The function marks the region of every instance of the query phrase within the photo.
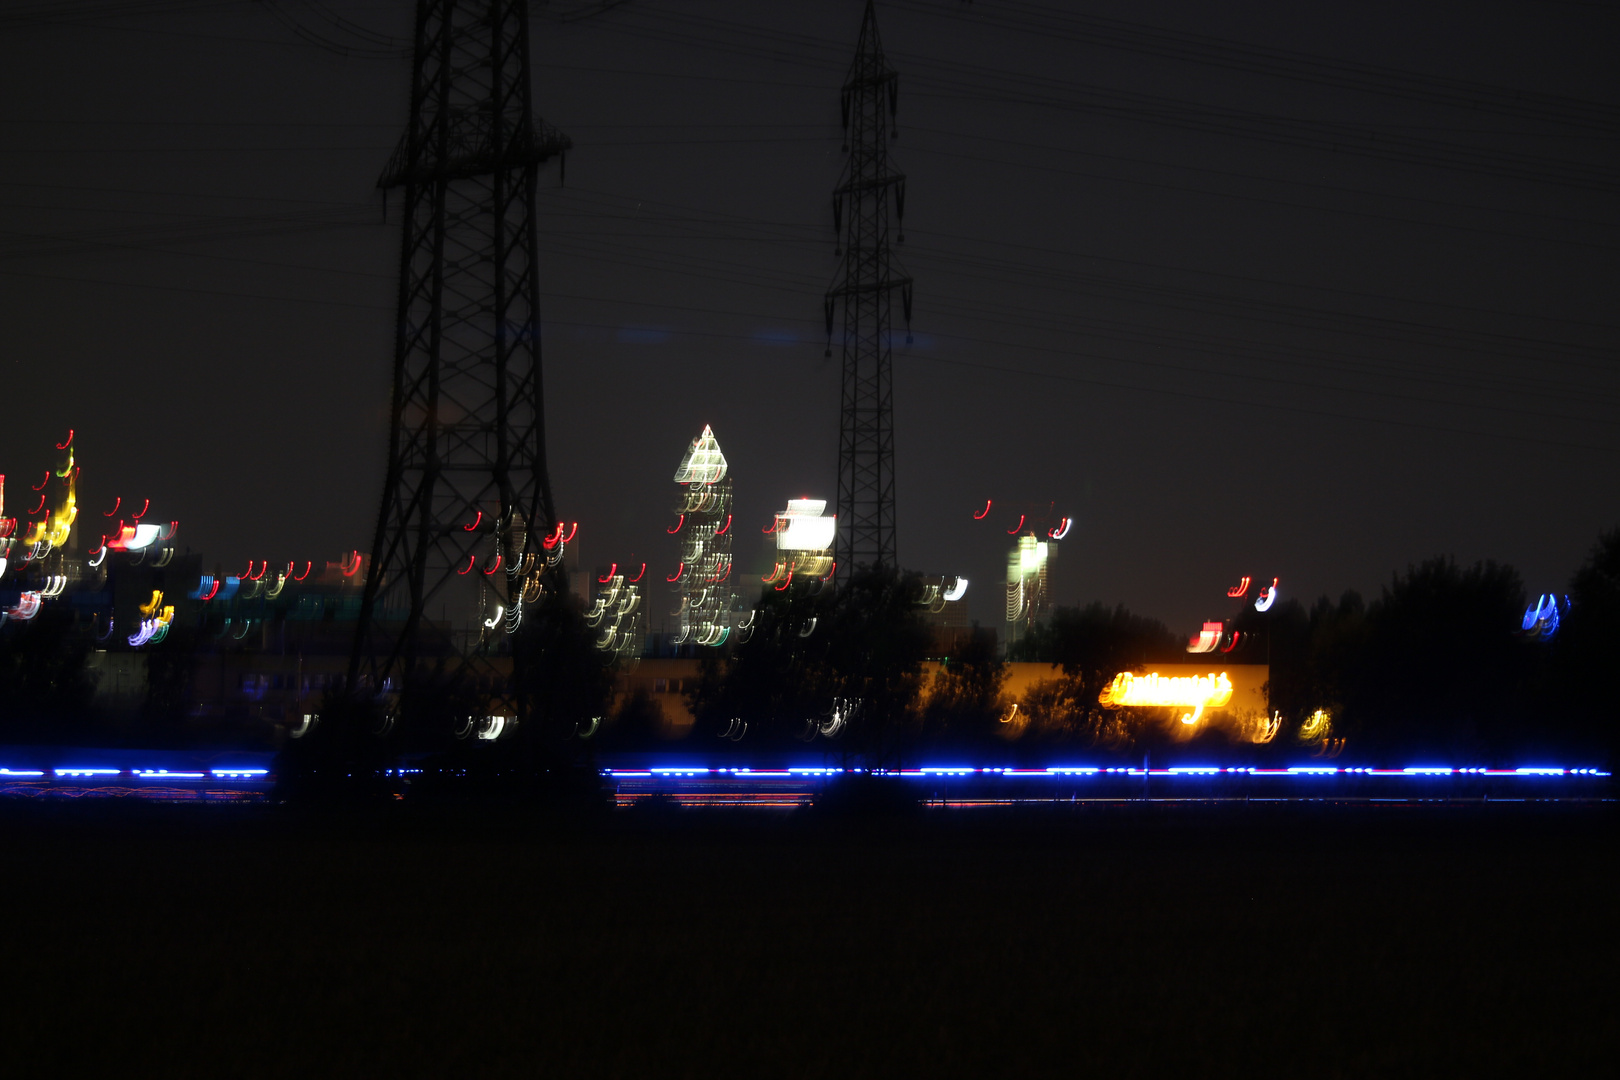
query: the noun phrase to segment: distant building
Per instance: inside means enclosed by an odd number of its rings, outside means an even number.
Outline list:
[[[611,654],[619,665],[632,664],[639,659],[646,645],[647,619],[641,586],[646,570],[646,563],[635,567],[622,567],[614,563],[592,575],[592,606],[586,613],[586,622],[597,634],[595,645],[603,651]]]
[[[765,579],[765,584],[785,588],[795,580],[800,582],[831,577],[835,569],[832,550],[837,531],[837,517],[824,514],[826,504],[825,499],[789,499],[786,509],[777,513],[772,529],[776,549],[774,571]]]
[[[681,488],[675,509],[679,517],[672,532],[680,542],[680,560],[673,581],[681,598],[675,615],[679,627],[672,644],[718,646],[726,641],[737,618],[738,594],[732,582],[732,555],[733,493],[728,464],[709,425],[693,440],[673,478]]]
[[[1007,641],[1011,644],[1021,640],[1035,621],[1049,614],[1051,606],[1049,579],[1051,564],[1056,556],[1057,544],[1055,540],[1039,538],[1033,531],[1020,534],[1008,556],[1006,587],[1006,621],[1008,625]]]

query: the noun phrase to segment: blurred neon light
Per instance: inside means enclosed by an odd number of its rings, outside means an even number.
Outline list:
[[[974,520],[983,520],[990,512],[992,504],[992,500],[987,499],[987,500],[984,510],[973,515]]]
[[[1206,621],[1198,635],[1190,640],[1186,648],[1189,653],[1206,653],[1214,651],[1224,634],[1224,624],[1220,622],[1212,622]]]
[[[1555,594],[1542,594],[1534,606],[1526,609],[1521,628],[1533,639],[1546,640],[1551,639],[1556,633],[1561,622],[1558,598]]]
[[[150,507],[150,500],[149,498],[145,500],[141,513],[132,515],[133,520],[138,522],[148,511]]]
[[[676,572],[671,576],[665,580],[672,583],[679,581],[685,569],[685,562],[679,563]]]
[[[646,568],[646,563],[644,562],[641,566],[637,575],[633,578],[626,578],[627,582],[632,584],[637,583],[641,580],[644,575]]]
[[[684,520],[685,514],[682,512],[675,527],[671,529],[666,530],[667,534],[673,535],[679,532],[684,525]]]
[[[1251,584],[1251,579],[1248,575],[1240,578],[1239,584],[1228,589],[1226,594],[1230,597],[1237,598],[1245,596]]]
[[[114,508],[111,511],[105,512],[103,516],[108,517],[113,517],[118,511],[121,505],[121,495],[116,499]]]
[[[816,516],[789,513],[778,516],[778,523],[776,547],[780,551],[824,552],[831,548],[836,535],[837,519],[834,515]]]
[[[571,526],[567,536],[561,538],[561,542],[566,545],[574,540],[580,524],[576,521]],[[559,534],[560,532],[560,523],[559,525]]]
[[[1230,653],[1238,644],[1242,635],[1240,632],[1234,631],[1231,636],[1231,641],[1225,646],[1221,647],[1220,651],[1223,653]]]
[[[1183,724],[1196,724],[1204,708],[1219,708],[1230,702],[1234,689],[1226,672],[1202,676],[1164,677],[1156,673],[1141,676],[1122,671],[1099,695],[1099,703],[1107,707],[1192,707],[1195,711],[1180,718]]]
[[[958,577],[953,580],[953,585],[942,593],[943,599],[950,602],[960,601],[967,590],[969,583],[968,578]]]
[[[1060,522],[1059,526],[1049,531],[1049,538],[1055,540],[1061,540],[1065,538],[1072,526],[1072,519],[1068,517],[1063,517]]]
[[[1008,535],[1015,535],[1023,529],[1027,515],[1021,514],[1019,522],[1013,530],[1008,530]]]
[[[159,539],[160,526],[148,524],[138,524],[133,526],[123,526],[117,535],[106,541],[107,546],[114,550],[139,551],[149,547]]]
[[[73,443],[75,433],[74,429],[70,428],[66,441],[62,443],[56,444],[56,449],[61,450],[67,450]]]
[[[41,491],[45,488],[49,481],[51,474],[50,470],[47,470],[40,484],[31,486],[31,490],[36,491]]]
[[[295,576],[293,580],[301,582],[306,579],[312,569],[312,560],[307,560],[304,574]]]
[[[613,577],[617,574],[617,562],[611,564],[610,569],[606,575],[597,579],[599,584],[606,584],[612,581]]]
[[[1277,594],[1278,579],[1274,577],[1273,584],[1259,591],[1254,604],[1255,610],[1262,613],[1270,610],[1276,600]]]
[[[463,530],[469,532],[476,531],[482,520],[482,513],[481,509],[477,511],[477,517],[473,523],[462,526]]]
[[[13,607],[6,610],[5,614],[20,621],[28,621],[37,616],[42,602],[40,593],[36,591],[25,591],[20,594],[17,604]]]
[[[716,536],[724,535],[731,527],[733,518],[731,514],[728,514],[724,526],[715,532]]]

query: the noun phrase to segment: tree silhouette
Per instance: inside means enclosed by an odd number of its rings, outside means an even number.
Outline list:
[[[999,655],[996,634],[975,624],[968,634],[959,637],[930,684],[924,712],[925,731],[931,740],[960,746],[986,742],[995,736],[1007,707],[1001,694],[1007,675],[1006,664]]]
[[[1513,725],[1522,721],[1520,710],[1533,679],[1538,656],[1519,630],[1525,604],[1523,581],[1511,567],[1487,561],[1462,569],[1449,556],[1427,560],[1395,576],[1366,614],[1366,636],[1359,661],[1352,659],[1340,665],[1346,714],[1372,749],[1417,754],[1458,754],[1477,760],[1500,752]]]

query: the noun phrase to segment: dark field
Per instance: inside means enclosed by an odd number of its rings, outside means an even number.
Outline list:
[[[756,815],[623,815],[600,822],[303,818],[269,808],[53,806],[0,804],[6,858],[0,1047],[9,1074],[335,1075],[994,1075],[1029,1073],[1337,1076],[1608,1073],[1617,1034],[1615,816],[1612,806],[1095,808],[1057,816],[962,812],[871,824]]]

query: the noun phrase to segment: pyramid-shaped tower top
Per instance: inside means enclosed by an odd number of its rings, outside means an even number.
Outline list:
[[[867,1],[855,56],[850,69],[846,88],[862,82],[879,81],[893,74],[886,62],[876,20],[875,7],[872,0]]]
[[[724,478],[727,470],[727,462],[709,425],[705,425],[701,436],[694,439],[674,477],[675,482],[686,484],[713,484]]]

